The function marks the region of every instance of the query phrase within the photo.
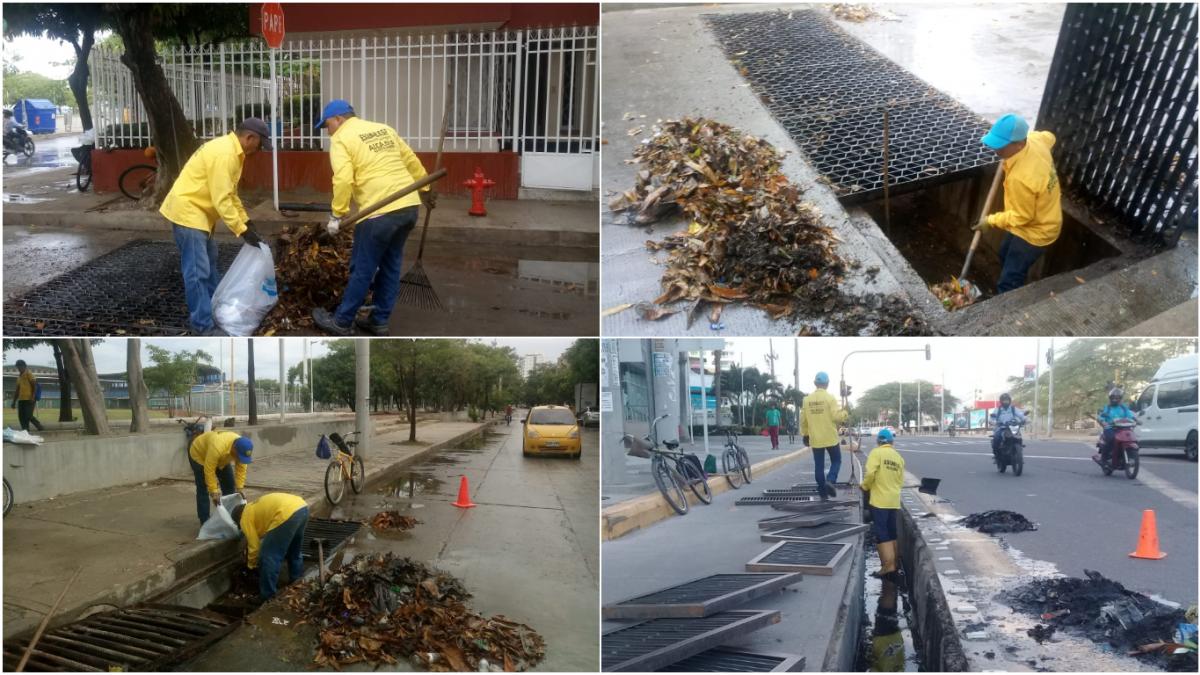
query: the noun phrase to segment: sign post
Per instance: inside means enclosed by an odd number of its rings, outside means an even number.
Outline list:
[[[269,119],[272,148],[273,204],[277,213],[279,209],[278,132],[278,89],[275,53],[281,46],[285,35],[283,11],[279,3],[263,3],[261,10],[261,33],[269,48],[270,78],[270,104],[271,112]]]

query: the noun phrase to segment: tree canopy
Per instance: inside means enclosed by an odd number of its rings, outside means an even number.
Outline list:
[[[920,394],[920,408],[922,415],[937,419],[942,407],[942,397],[934,394],[934,383],[924,380],[916,380],[901,382],[891,382],[873,387],[862,393],[854,403],[851,419],[851,424],[875,424],[880,418],[880,413],[886,411],[887,424],[898,425],[900,421],[896,414],[896,410],[899,396],[903,396],[903,419],[907,421],[915,421],[917,416],[917,403],[918,389]],[[953,412],[961,400],[946,390],[945,395],[945,411]]]
[[[146,345],[152,366],[143,369],[143,378],[150,393],[164,392],[172,398],[189,395],[192,386],[198,382],[198,369],[201,364],[211,364],[213,360],[212,356],[203,350],[172,352],[165,348],[154,345]]]

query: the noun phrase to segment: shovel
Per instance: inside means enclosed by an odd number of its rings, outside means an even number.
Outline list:
[[[977,286],[965,278],[967,274],[974,254],[981,239],[982,229],[977,229],[974,234],[963,266],[958,279],[960,286],[966,291],[973,301],[979,299],[981,293]],[[1001,163],[996,170],[979,218],[976,222],[981,222],[987,216],[1001,181],[1001,177],[1003,173],[1003,163]]]

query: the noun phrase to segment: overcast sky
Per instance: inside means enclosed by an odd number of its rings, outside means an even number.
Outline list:
[[[246,380],[247,342],[245,338],[198,338],[142,338],[143,367],[150,365],[147,346],[154,345],[177,351],[202,349],[208,352],[227,375],[232,372],[235,379]],[[539,354],[541,360],[555,361],[575,340],[571,338],[486,338],[477,341],[513,347],[518,355]],[[118,338],[104,340],[92,348],[98,372],[105,373],[125,372],[126,362],[126,340]],[[256,376],[265,379],[279,379],[279,338],[257,338],[255,349]],[[283,338],[285,354],[285,371],[303,360],[304,340],[311,340],[311,354],[315,358],[328,353],[325,339],[301,338]],[[5,351],[3,364],[10,365],[20,358],[32,365],[54,367],[53,353],[49,346],[41,346],[35,349],[22,351]],[[232,371],[230,367],[232,349]]]
[[[3,53],[6,61],[17,59],[16,65],[19,70],[37,73],[53,79],[66,79],[73,69],[75,54],[71,45],[65,42],[38,37],[20,36],[3,42]],[[97,41],[102,38],[98,34]]]

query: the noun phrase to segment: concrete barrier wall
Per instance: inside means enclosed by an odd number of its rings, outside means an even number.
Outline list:
[[[156,432],[138,435],[75,437],[68,440],[49,441],[39,446],[22,446],[4,443],[4,476],[13,485],[16,501],[28,502],[79,492],[153,480],[170,475],[190,472],[185,449],[185,437],[181,427],[168,432]],[[317,420],[292,424],[260,424],[256,427],[234,426],[232,430],[248,434],[255,444],[255,458],[265,458],[275,454],[303,449],[314,450],[320,435],[335,432],[345,434],[354,431],[354,418]]]
[[[913,637],[922,656],[922,671],[963,672],[971,670],[965,654],[934,564],[933,556],[912,516],[907,509],[902,508],[899,514],[898,545],[901,562],[910,584],[909,594],[912,605],[912,620]]]

